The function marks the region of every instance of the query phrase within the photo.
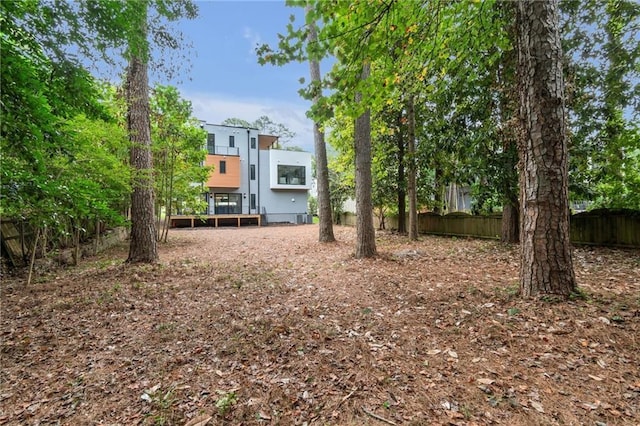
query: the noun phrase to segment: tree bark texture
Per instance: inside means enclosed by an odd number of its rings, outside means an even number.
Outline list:
[[[416,170],[416,141],[415,109],[413,97],[410,95],[407,101],[408,135],[408,151],[407,155],[408,171],[407,182],[409,202],[409,239],[414,241],[418,239],[417,212]]]
[[[506,202],[503,204],[503,208],[501,226],[501,241],[507,243],[519,243],[519,206],[517,200],[514,202]]]
[[[397,137],[398,160],[397,195],[398,221],[398,232],[403,234],[407,232],[406,223],[406,202],[405,179],[405,144],[402,129],[402,114],[399,114],[397,123],[398,127]]]
[[[126,91],[128,112],[127,120],[130,142],[130,160],[133,175],[131,203],[131,231],[129,256],[126,262],[137,263],[152,263],[158,260],[154,206],[153,176],[150,129],[150,111],[148,93],[148,78],[147,63],[134,55],[129,62]]]
[[[330,196],[328,164],[325,139],[324,133],[321,129],[319,123],[314,123],[314,145],[316,157],[317,196],[319,219],[319,242],[332,242],[336,240],[333,231],[332,209]],[[319,61],[314,59],[310,59],[310,75],[312,84],[320,84],[321,79]],[[308,44],[317,43],[317,29],[315,23],[309,24]],[[322,95],[318,87],[318,92],[314,97],[314,104],[318,103]],[[308,14],[312,6],[308,4],[306,9]]]
[[[526,297],[541,293],[568,296],[576,287],[572,262],[569,232],[569,217],[566,124],[563,76],[557,1],[520,0],[516,4],[517,15],[518,81],[519,85],[521,134],[519,139],[520,191],[521,218],[520,222],[521,252],[520,286],[522,295]]]
[[[375,231],[373,223],[372,180],[371,137],[370,114],[370,110],[368,109],[358,117],[355,122],[355,174],[356,208],[356,258],[361,258],[374,257],[376,254]],[[370,70],[370,65],[364,64],[362,74],[362,80],[368,78]],[[362,96],[359,92],[356,96],[356,102],[362,102]]]

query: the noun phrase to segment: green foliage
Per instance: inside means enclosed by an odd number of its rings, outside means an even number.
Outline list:
[[[205,182],[212,168],[202,166],[207,154],[203,144],[206,139],[206,131],[201,129],[196,119],[192,117],[192,107],[190,102],[180,98],[179,92],[175,87],[167,86],[155,86],[151,100],[152,146],[154,158],[154,176],[156,200],[157,206],[156,210],[159,215],[163,209],[168,216],[179,211],[190,214],[199,214],[207,207],[202,196],[203,188],[193,183]]]
[[[627,0],[616,0],[602,1],[569,1],[560,3],[564,10],[564,46],[566,53],[565,73],[568,84],[568,100],[571,142],[570,151],[570,179],[572,198],[578,201],[592,201],[592,207],[627,208],[640,208],[640,200],[637,195],[640,190],[640,165],[637,152],[640,148],[640,138],[637,123],[640,110],[640,69],[638,62],[640,55],[640,28],[637,24],[640,17],[640,4]]]
[[[147,6],[152,5],[148,23],[154,47],[177,47],[181,36],[166,25],[182,16],[194,17],[197,9],[193,2],[186,0],[167,2],[163,0],[127,2],[116,0],[69,2],[58,0],[0,1],[1,47],[1,80],[0,186],[0,214],[4,218],[26,218],[36,227],[47,226],[49,243],[75,230],[83,230],[86,223],[99,220],[108,224],[124,223],[120,212],[125,211],[130,190],[130,171],[127,165],[128,140],[122,126],[122,110],[116,103],[115,93],[97,83],[83,65],[88,61],[102,61],[113,64],[119,53],[126,59],[126,51],[150,59],[150,44],[135,22],[146,18]]]
[[[84,69],[68,61],[56,62],[46,55],[47,41],[39,42],[28,33],[29,25],[39,26],[51,19],[46,8],[39,10],[37,2],[1,2],[0,7],[3,34],[1,39],[3,56],[1,63],[2,87],[0,147],[3,153],[0,160],[1,200],[0,213],[3,217],[26,218],[37,227],[46,226],[53,232],[66,233],[70,222],[75,227],[80,227],[83,221],[98,219],[112,223],[121,222],[122,198],[128,191],[128,169],[124,164],[123,149],[126,145],[126,138],[114,119],[115,111],[110,94],[98,85]]]
[[[500,111],[494,106],[497,95],[493,84],[500,58],[511,47],[504,31],[506,27],[500,10],[493,1],[484,3],[427,1],[421,2],[313,2],[305,23],[320,21],[319,42],[305,50],[304,42],[309,26],[302,25],[296,29],[292,20],[276,49],[262,45],[258,51],[261,62],[281,65],[289,61],[332,56],[336,58],[335,66],[320,84],[309,84],[300,94],[311,99],[323,88],[331,88],[331,93],[312,109],[309,116],[331,128],[330,142],[343,158],[340,162],[345,165],[353,157],[351,121],[361,113],[364,107],[371,110],[374,118],[372,125],[373,155],[373,202],[380,210],[395,204],[400,186],[407,185],[398,174],[400,163],[417,162],[418,205],[431,205],[434,170],[440,169],[443,181],[460,183],[487,182],[499,165],[487,164],[502,147],[496,140],[496,125]],[[417,158],[399,157],[397,135],[406,134],[405,124],[398,124],[398,114],[406,123],[403,108],[408,96],[414,96],[417,112]],[[360,79],[361,61],[371,63],[371,75],[365,82]],[[494,192],[500,191],[507,185],[498,180]],[[365,102],[355,103],[355,93],[361,93]],[[514,167],[507,177],[513,186]],[[305,3],[291,2],[291,5],[299,6]]]
[[[227,392],[222,391],[218,391],[220,396],[216,401],[215,405],[218,410],[218,414],[224,417],[229,411],[236,403],[238,398],[234,390]]]
[[[309,196],[308,199],[308,213],[314,216],[318,214],[318,205],[317,198],[314,196]]]

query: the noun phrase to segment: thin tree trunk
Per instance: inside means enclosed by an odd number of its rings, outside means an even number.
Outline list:
[[[42,255],[43,258],[47,256],[48,236],[48,228],[45,224],[45,226],[43,226],[42,235],[42,241],[41,245]]]
[[[95,256],[98,252],[99,243],[100,235],[100,219],[96,216],[95,223],[95,227],[94,244],[94,248],[93,253]]]
[[[158,242],[162,241],[164,233],[164,227],[159,226],[162,222],[162,202],[164,201],[166,207],[167,194],[167,156],[166,149],[154,154],[154,159],[157,171],[158,169],[156,180],[156,184],[157,190],[155,194],[155,205],[156,235],[156,239]],[[160,179],[160,184],[157,183],[158,178]]]
[[[541,293],[559,295],[565,297],[575,290],[576,284],[572,262],[569,232],[569,217],[566,127],[563,72],[562,67],[562,51],[560,43],[558,3],[554,1],[522,0],[516,3],[517,17],[518,79],[519,83],[521,134],[519,139],[521,228],[521,255],[520,286],[522,295],[526,297]]]
[[[397,120],[398,132],[397,144],[398,152],[398,168],[397,191],[398,225],[398,232],[403,234],[407,232],[406,223],[406,192],[405,187],[406,183],[405,168],[405,144],[402,129],[402,114],[400,113]]]
[[[409,239],[413,241],[418,240],[417,215],[416,167],[416,149],[415,110],[413,96],[410,95],[407,101],[408,131],[408,156],[407,160],[408,166],[408,171],[407,182],[409,202]]]
[[[75,227],[74,234],[73,242],[74,246],[72,258],[73,258],[73,266],[77,266],[79,261],[80,255],[80,224],[77,224],[79,225]]]
[[[30,258],[29,267],[29,271],[26,286],[29,286],[31,283],[34,265],[35,263],[36,253],[38,241],[40,237],[40,227],[38,227],[36,233]]]
[[[373,209],[371,187],[372,189],[371,154],[371,140],[370,111],[368,108],[355,120],[355,169],[356,211],[356,232],[357,236],[355,257],[359,258],[374,257],[376,254],[375,231],[373,223]],[[368,79],[370,71],[369,64],[363,64],[362,80]],[[362,102],[362,94],[356,93],[356,102]]]
[[[435,168],[434,187],[434,202],[433,213],[442,214],[443,210],[443,199],[442,194],[443,190],[442,185],[442,170],[437,164]]]
[[[319,242],[331,242],[335,241],[333,229],[332,211],[329,186],[329,181],[328,162],[326,150],[325,135],[321,128],[319,122],[314,122],[314,145],[316,157],[317,197],[319,221]],[[314,104],[318,104],[322,96],[320,86],[321,79],[319,61],[314,59],[309,59],[311,82],[318,85],[317,93],[314,97]],[[317,30],[315,22],[311,22],[309,26],[308,43],[311,44],[317,43]],[[312,5],[308,4],[306,9],[309,14]]]
[[[131,144],[130,153],[130,159],[133,170],[133,175],[131,203],[131,231],[129,256],[126,262],[135,263],[152,263],[158,260],[154,206],[153,176],[150,131],[150,112],[148,94],[148,82],[147,65],[141,58],[134,56],[130,59],[127,78],[128,127]]]
[[[176,154],[174,150],[172,150],[168,185],[169,185],[166,199],[165,203],[167,210],[165,215],[165,219],[163,229],[163,240],[166,244],[168,240],[168,235],[170,224],[172,212],[172,208],[173,190],[175,175],[176,159]]]

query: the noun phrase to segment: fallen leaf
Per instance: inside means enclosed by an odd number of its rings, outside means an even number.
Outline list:
[[[442,352],[441,350],[437,349],[432,349],[427,352],[428,355],[436,355]]]
[[[531,399],[529,402],[531,406],[532,407],[537,411],[541,413],[543,413],[545,412],[543,407],[541,403],[535,401],[531,401]]]
[[[581,404],[582,407],[587,410],[595,410],[597,409],[599,405],[594,403],[586,403],[586,402]]]
[[[494,384],[495,380],[488,378],[479,378],[481,379],[477,379],[477,382],[481,384],[488,385]]]
[[[184,426],[203,426],[207,424],[212,418],[212,416],[205,414],[203,414],[188,421]]]
[[[271,417],[263,412],[261,410],[258,414],[259,418],[263,420],[271,420]]]
[[[149,389],[145,391],[146,393],[151,394],[155,393],[160,387],[161,386],[160,384],[156,384],[156,385]]]
[[[603,381],[604,379],[602,377],[589,374],[588,376],[592,379],[596,381]]]

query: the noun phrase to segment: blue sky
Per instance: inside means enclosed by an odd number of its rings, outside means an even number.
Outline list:
[[[309,68],[307,63],[293,63],[280,67],[258,64],[255,49],[257,44],[268,43],[274,46],[277,42],[277,33],[284,33],[291,14],[297,15],[296,24],[303,22],[303,9],[284,6],[284,2],[268,1],[199,1],[200,16],[195,20],[183,20],[177,25],[193,48],[187,54],[191,69],[180,78],[181,82],[169,82],[178,87],[184,98],[192,102],[195,117],[216,125],[227,118],[236,117],[252,121],[265,114],[274,121],[282,123],[298,134],[291,144],[313,151],[312,123],[304,115],[311,104],[299,96],[298,91],[302,86],[298,80],[302,77],[309,81]]]

